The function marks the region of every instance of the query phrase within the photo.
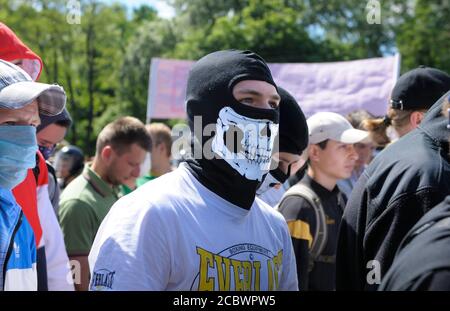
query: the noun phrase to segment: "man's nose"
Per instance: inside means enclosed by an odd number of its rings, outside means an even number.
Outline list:
[[[349,148],[350,158],[355,161],[359,159],[359,156],[355,149],[353,145],[350,145]]]
[[[140,166],[137,167],[132,170],[132,171],[131,175],[136,178],[139,177],[140,173]]]

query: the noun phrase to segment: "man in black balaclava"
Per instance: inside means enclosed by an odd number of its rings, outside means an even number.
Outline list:
[[[278,131],[278,107],[280,99],[269,69],[263,59],[253,52],[230,50],[211,53],[198,61],[189,73],[186,100],[190,127],[194,132],[197,148],[187,163],[182,163],[178,169],[148,183],[118,201],[103,222],[94,242],[89,258],[91,270],[91,290],[297,290],[295,259],[287,226],[282,216],[259,200],[255,200],[256,189],[269,171],[274,142]]]
[[[40,115],[41,122],[37,129],[37,138],[39,149],[46,161],[53,155],[56,145],[62,141],[66,135],[68,130],[72,124],[72,120],[70,115],[66,108],[59,114],[54,116]],[[56,215],[58,216],[60,192],[54,167],[47,161],[48,175],[48,191],[51,202]]]
[[[254,80],[265,83],[273,87],[276,100],[270,99],[278,105],[279,97],[269,69],[261,58],[252,52],[230,51],[221,51],[209,55],[201,60],[192,68],[188,82],[186,99],[189,125],[197,140],[196,148],[202,147],[202,151],[195,150],[193,159],[188,160],[189,169],[202,184],[228,201],[246,209],[250,208],[254,200],[256,190],[264,175],[268,172],[273,145],[278,129],[278,123],[279,115],[278,108],[274,109],[268,106],[261,109],[248,104],[242,103],[233,95],[233,88],[242,81]],[[244,102],[250,94],[244,94]],[[196,124],[195,117],[202,122]],[[249,129],[244,134],[244,128]],[[253,102],[258,99],[252,98]]]
[[[65,107],[59,114],[52,116],[40,115],[41,124],[36,129],[38,146],[43,158],[39,158],[37,165],[33,172],[37,181],[38,206],[40,222],[43,229],[42,237],[45,244],[45,256],[48,290],[64,290],[73,291],[74,287],[72,282],[67,282],[67,276],[70,272],[69,265],[69,259],[65,247],[63,234],[57,218],[59,206],[60,190],[58,185],[54,168],[49,162],[43,160],[48,160],[52,154],[57,144],[63,140],[72,123],[70,115]],[[41,169],[46,166],[47,170]]]
[[[278,86],[278,91],[281,98],[280,105],[280,120],[279,133],[274,144],[279,144],[279,153],[274,154],[272,158],[272,162],[273,167],[259,187],[257,191],[258,197],[273,207],[280,201],[285,191],[282,186],[293,172],[302,179],[307,167],[305,158],[301,157],[308,144],[308,131],[306,119],[300,107],[295,99],[284,89]],[[295,165],[301,168],[296,172],[290,168]]]

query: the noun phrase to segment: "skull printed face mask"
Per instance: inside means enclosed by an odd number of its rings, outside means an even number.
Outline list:
[[[270,162],[270,157],[273,151],[275,138],[278,132],[279,114],[278,108],[266,109],[256,105],[242,104],[233,94],[233,89],[240,81],[259,81],[266,82],[277,90],[270,71],[264,60],[258,55],[250,51],[227,50],[212,53],[207,55],[194,64],[189,74],[186,92],[186,106],[190,129],[193,134],[193,141],[199,142],[201,157],[196,156],[195,150],[191,158],[187,160],[188,169],[205,187],[229,202],[241,208],[249,209],[254,201],[257,187],[269,170]],[[203,123],[199,127],[198,118]]]
[[[225,107],[220,110],[216,126],[216,134],[212,143],[212,150],[224,160],[241,175],[247,179],[262,181],[263,177],[269,170],[271,156],[275,138],[278,132],[278,125],[269,120],[263,120],[248,118],[237,113],[230,107]]]

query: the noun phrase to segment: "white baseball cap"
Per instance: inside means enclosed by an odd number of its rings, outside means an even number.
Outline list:
[[[367,131],[358,130],[353,128],[349,121],[339,114],[330,112],[319,112],[307,119],[307,121],[309,132],[309,144],[316,144],[329,139],[343,143],[352,144],[360,142],[368,138],[369,134]]]
[[[34,82],[30,76],[23,70],[17,66],[9,62],[0,59],[0,108],[9,109],[19,109],[29,104],[38,97],[39,99],[39,112],[45,115],[52,116],[59,114],[65,106],[66,102],[66,96],[65,92],[61,86],[54,84],[53,85],[49,84]]]

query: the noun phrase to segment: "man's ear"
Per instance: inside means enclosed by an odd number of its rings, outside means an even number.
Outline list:
[[[107,145],[102,149],[101,153],[101,157],[103,161],[107,164],[110,162],[114,151],[110,145]]]
[[[170,150],[167,150],[167,147],[165,143],[161,143],[156,146],[160,154],[166,156],[170,156]]]
[[[410,118],[410,122],[414,128],[418,127],[418,126],[421,122],[424,116],[424,112],[419,111],[415,111],[411,113]]]
[[[308,156],[310,161],[315,162],[319,160],[320,158],[320,152],[321,148],[316,144],[313,144],[309,146],[308,151]]]
[[[161,143],[157,145],[157,147],[161,154],[166,154],[166,147],[164,143]]]

